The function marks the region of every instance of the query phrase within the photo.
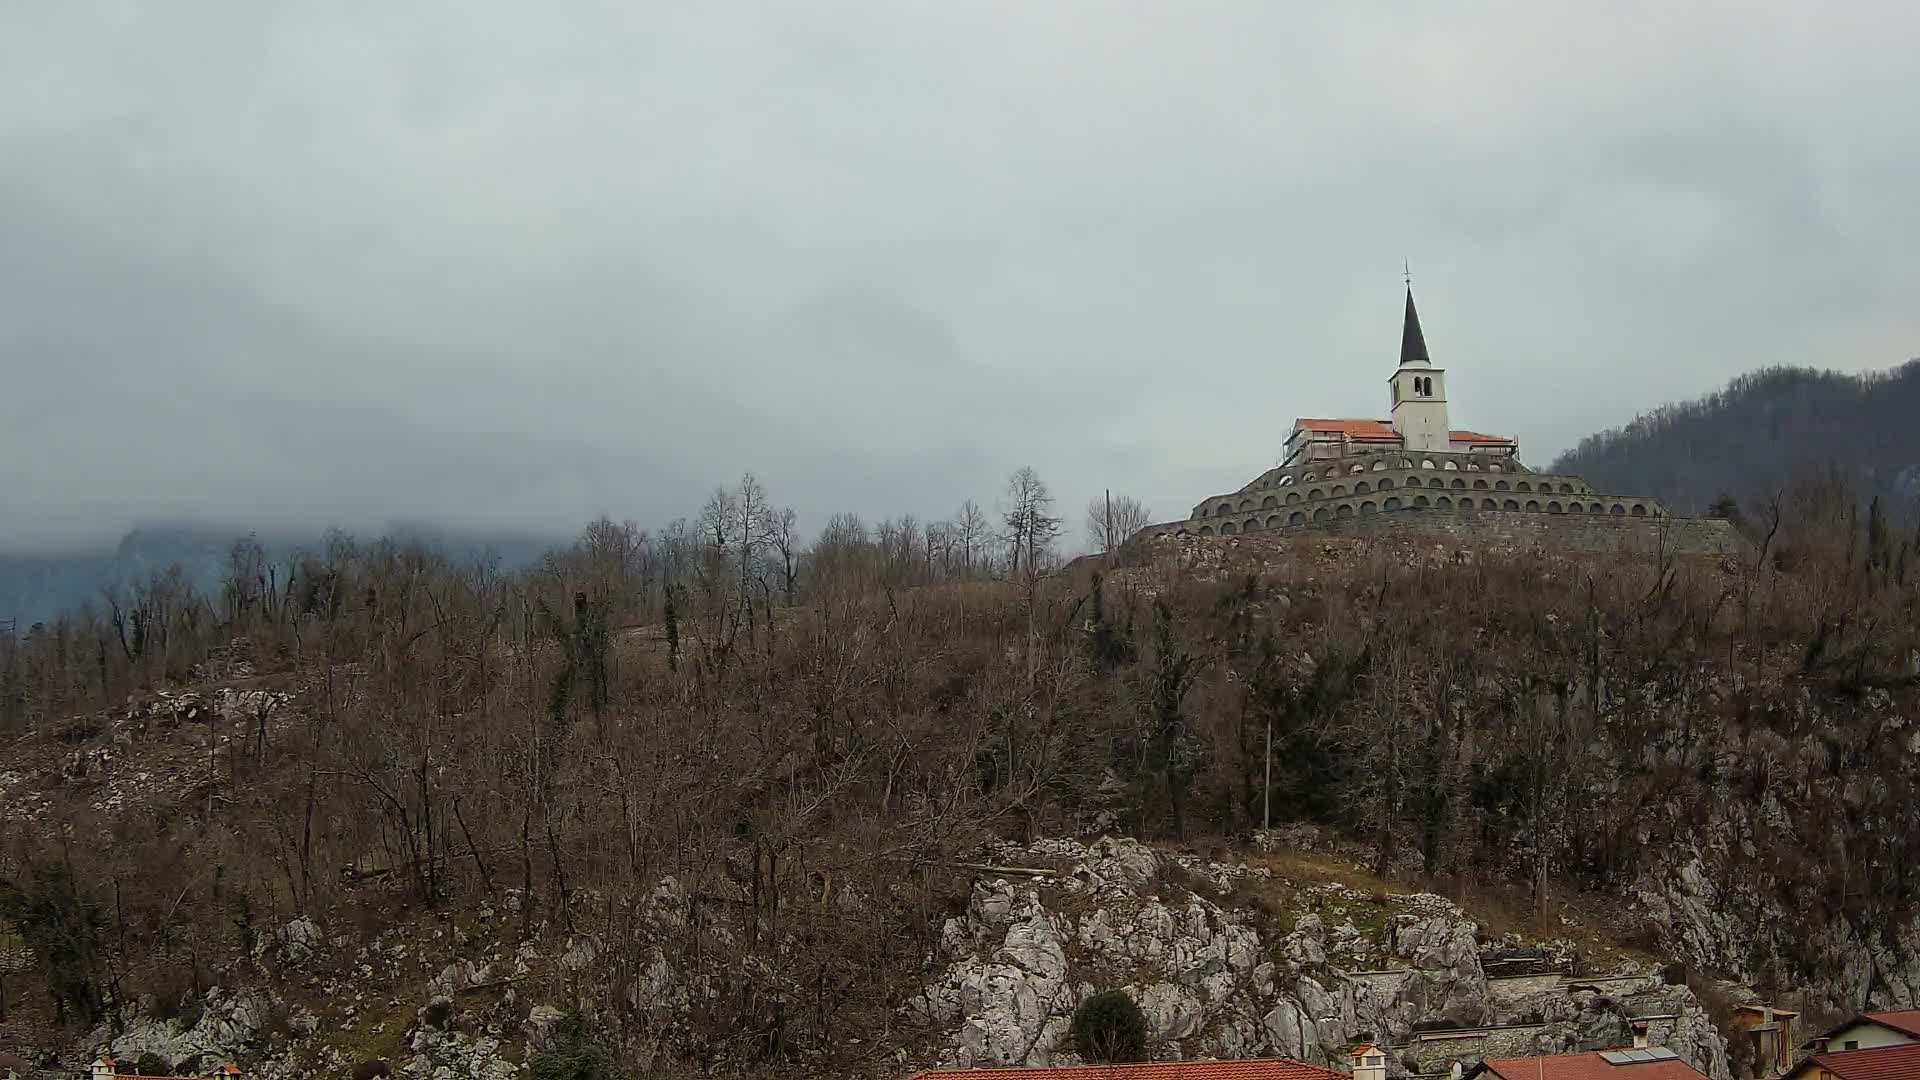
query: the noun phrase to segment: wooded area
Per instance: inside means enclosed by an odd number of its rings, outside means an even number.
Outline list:
[[[0,646],[0,737],[17,746],[205,736],[208,747],[192,798],[89,811],[90,774],[68,779],[57,819],[0,822],[0,913],[28,943],[63,1018],[95,1020],[144,991],[179,1001],[288,916],[404,901],[404,911],[489,906],[533,938],[589,930],[607,945],[597,969],[619,987],[645,980],[653,955],[704,987],[670,1026],[644,997],[614,996],[601,1035],[624,1053],[765,1061],[801,1044],[827,1053],[851,1018],[885,1027],[898,1003],[885,973],[912,971],[963,894],[952,870],[984,836],[1062,835],[1104,812],[1123,831],[1177,838],[1245,834],[1264,817],[1331,825],[1436,886],[1500,879],[1616,890],[1687,841],[1675,824],[1766,792],[1793,818],[1782,842],[1755,855],[1755,876],[1804,895],[1808,918],[1901,910],[1913,904],[1915,767],[1883,755],[1878,723],[1845,703],[1913,684],[1920,554],[1906,527],[1859,511],[1849,491],[1809,487],[1749,523],[1762,553],[1748,565],[1652,558],[1601,565],[1538,552],[1437,560],[1403,547],[1305,542],[1245,568],[1199,573],[1166,542],[1071,576],[1047,572],[1059,521],[1037,476],[1015,474],[996,521],[972,503],[941,525],[834,517],[811,543],[751,476],[659,534],[601,519],[531,573],[452,563],[430,549],[334,537],[325,549],[272,565],[241,541],[220,596],[203,598],[165,574]],[[286,710],[200,718],[168,735],[130,733],[130,702],[222,672],[295,694]],[[1756,947],[1779,978],[1819,965],[1785,929]],[[662,889],[685,895],[692,917],[667,935],[639,912]],[[1802,689],[1837,705],[1820,721],[1790,704]]]
[[[1839,469],[1863,499],[1875,496],[1909,505],[1920,492],[1920,430],[1912,420],[1920,411],[1920,359],[1886,372],[1857,375],[1803,368],[1772,368],[1741,376],[1720,391],[1692,402],[1663,406],[1621,427],[1590,436],[1554,462],[1550,472],[1579,474],[1600,491],[1658,497],[1679,514],[1705,513],[1724,494],[1745,505],[1764,504],[1807,474]]]

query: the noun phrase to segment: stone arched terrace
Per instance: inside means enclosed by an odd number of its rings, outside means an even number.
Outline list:
[[[1598,494],[1579,477],[1536,473],[1509,457],[1476,454],[1410,453],[1392,449],[1271,469],[1238,491],[1214,496],[1198,504],[1188,520],[1152,526],[1144,534],[1234,535],[1300,528],[1375,514],[1432,509],[1466,513],[1588,515],[1657,519],[1668,515],[1658,500]]]

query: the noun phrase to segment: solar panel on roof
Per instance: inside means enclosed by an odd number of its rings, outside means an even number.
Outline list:
[[[1652,1048],[1647,1052],[1652,1055],[1651,1060],[1671,1060],[1677,1058],[1677,1054],[1671,1050],[1663,1047],[1658,1048]]]
[[[1631,1060],[1627,1052],[1617,1051],[1609,1051],[1607,1052],[1602,1052],[1600,1056],[1609,1064],[1616,1065],[1628,1064]]]

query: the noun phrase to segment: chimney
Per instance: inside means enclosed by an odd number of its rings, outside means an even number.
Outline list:
[[[1352,1074],[1353,1080],[1386,1080],[1386,1055],[1382,1049],[1371,1043],[1362,1043],[1349,1052],[1353,1062]]]
[[[1645,1020],[1632,1022],[1632,1029],[1633,1035],[1632,1046],[1636,1049],[1647,1049],[1650,1043],[1649,1034],[1649,1025]]]

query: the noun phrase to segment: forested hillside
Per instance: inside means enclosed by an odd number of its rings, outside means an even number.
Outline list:
[[[20,1043],[249,1055],[259,1076],[345,1075],[356,1062],[485,1077],[531,1060],[537,1076],[904,1076],[910,1063],[1031,1055],[1083,991],[1141,978],[1125,920],[1154,918],[1221,959],[1138,986],[1160,1053],[1335,1053],[1357,1034],[1497,1020],[1488,1000],[1416,987],[1389,1001],[1343,974],[1391,960],[1485,987],[1476,950],[1505,948],[1509,931],[1657,978],[1669,959],[1822,1014],[1920,1001],[1920,833],[1916,833],[1920,552],[1819,499],[1796,499],[1765,560],[1581,558],[1415,542],[1166,538],[1130,548],[1100,572],[1046,573],[1059,520],[1036,477],[1023,471],[992,524],[975,506],[933,530],[836,518],[811,543],[751,479],[662,534],[600,521],[534,571],[508,574],[412,545],[336,543],[274,563],[242,544],[214,598],[159,581],[0,646],[0,943],[16,941],[8,1037]],[[1588,1003],[1542,1039],[1621,1038],[1626,1006]],[[1280,879],[1325,849],[1361,889]],[[1133,835],[1183,851],[1178,862],[1092,838]],[[1723,1077],[1725,1046],[1705,1027],[1689,1043]],[[1507,914],[1474,922],[1428,892]],[[1055,875],[1046,910],[1018,884]],[[1704,1017],[1684,986],[1673,1009]]]
[[[1920,360],[1886,372],[1859,376],[1802,368],[1774,368],[1739,377],[1722,390],[1692,402],[1662,406],[1622,427],[1592,435],[1554,462],[1553,471],[1580,474],[1602,491],[1654,495],[1682,514],[1705,512],[1722,494],[1734,496],[1744,507],[1763,506],[1801,475],[1835,466],[1863,497],[1911,500],[1920,488]]]

